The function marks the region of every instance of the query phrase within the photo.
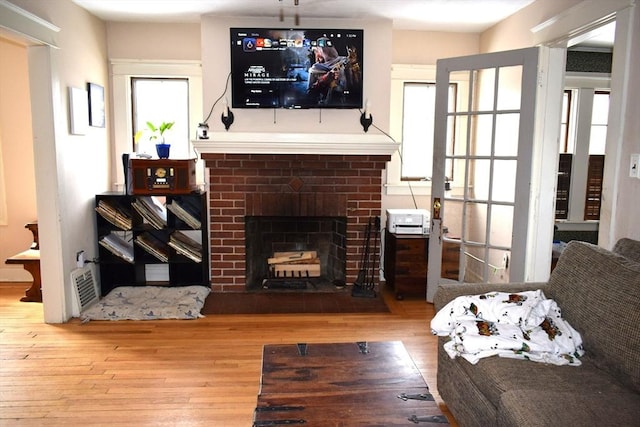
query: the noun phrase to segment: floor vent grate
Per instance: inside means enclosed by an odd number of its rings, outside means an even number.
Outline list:
[[[93,276],[92,270],[88,267],[84,267],[73,271],[71,275],[73,283],[75,287],[79,304],[79,307],[81,312],[87,308],[95,302],[99,300],[99,297],[96,283]]]

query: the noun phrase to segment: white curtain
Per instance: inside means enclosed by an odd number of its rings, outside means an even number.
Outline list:
[[[8,217],[6,195],[6,183],[5,176],[3,159],[2,138],[2,133],[0,130],[0,226],[8,225]]]

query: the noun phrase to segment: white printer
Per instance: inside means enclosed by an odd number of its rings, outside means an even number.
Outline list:
[[[396,234],[410,234],[425,235],[429,234],[430,224],[430,212],[424,209],[387,209],[387,228],[389,232]]]

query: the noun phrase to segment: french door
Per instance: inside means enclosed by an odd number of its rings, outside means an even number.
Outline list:
[[[432,194],[431,231],[429,247],[427,300],[432,301],[438,283],[447,281],[492,283],[496,282],[525,281],[531,182],[533,159],[539,53],[541,48],[528,48],[510,51],[439,60],[437,64]],[[465,82],[456,98],[449,95],[449,85]],[[445,250],[443,265],[443,246]]]

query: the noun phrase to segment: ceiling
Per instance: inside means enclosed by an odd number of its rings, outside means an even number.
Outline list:
[[[383,18],[392,20],[394,29],[430,31],[465,32],[480,33],[526,6],[535,0],[72,0],[77,4],[103,20],[108,21],[178,23],[199,22],[202,14],[213,14],[225,16],[256,17],[278,19],[282,11],[284,25],[294,25],[294,15],[298,15],[302,26],[305,18],[348,19],[370,19]]]
[[[615,38],[615,31],[616,25],[614,21],[579,36],[573,39],[569,40],[568,45],[569,49],[575,49],[598,50],[600,49],[609,50],[613,47]]]

